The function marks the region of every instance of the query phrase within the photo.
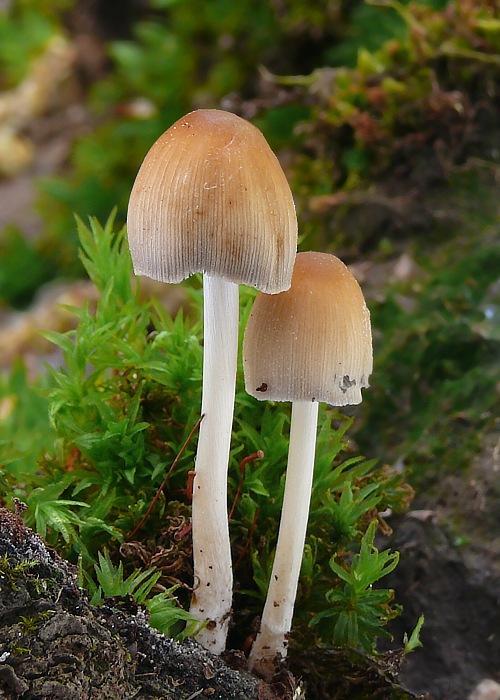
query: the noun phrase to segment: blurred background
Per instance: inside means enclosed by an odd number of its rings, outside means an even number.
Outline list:
[[[296,199],[301,248],[333,252],[351,266],[367,297],[374,329],[375,371],[352,435],[360,452],[406,472],[416,494],[411,517],[395,527],[391,545],[402,550],[402,564],[394,584],[409,614],[400,629],[412,627],[423,608],[428,620],[423,632],[424,650],[408,663],[406,680],[418,690],[432,690],[436,697],[464,698],[485,677],[499,682],[500,446],[499,406],[500,284],[499,188],[500,182],[500,9],[495,0],[103,0],[0,0],[0,465],[16,451],[25,460],[35,460],[49,438],[43,398],[35,388],[43,383],[43,362],[57,362],[52,346],[40,336],[39,329],[63,331],[75,320],[60,304],[79,305],[95,296],[78,258],[75,216],[105,221],[116,206],[116,222],[124,224],[129,193],[139,165],[154,140],[180,116],[199,107],[221,107],[251,120],[262,130],[283,165]]]

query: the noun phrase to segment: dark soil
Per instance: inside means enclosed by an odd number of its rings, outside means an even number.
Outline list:
[[[395,532],[387,544],[401,553],[400,566],[383,582],[395,589],[398,601],[403,604],[404,612],[390,627],[397,640],[401,640],[405,631],[411,631],[420,615],[426,615],[421,637],[423,646],[408,658],[400,673],[403,682],[414,691],[431,693],[433,700],[465,700],[484,678],[500,683],[500,495],[499,434],[495,432],[485,438],[482,453],[474,460],[466,474],[446,475],[431,493],[420,495],[414,505],[422,507],[392,525]]]
[[[423,647],[410,656],[401,672],[401,676],[407,686],[416,691],[430,693],[434,700],[464,700],[484,677],[500,681],[500,580],[493,577],[490,569],[482,572],[470,566],[459,549],[454,546],[449,535],[431,519],[423,521],[408,518],[398,525],[391,544],[401,552],[402,562],[394,576],[385,582],[397,591],[398,600],[404,604],[404,614],[391,628],[397,639],[401,639],[405,631],[411,631],[421,613],[425,614],[425,622],[421,635]]]

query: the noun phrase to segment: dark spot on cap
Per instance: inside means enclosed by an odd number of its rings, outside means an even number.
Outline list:
[[[340,385],[340,389],[345,393],[349,388],[356,385],[356,380],[354,379],[351,380],[348,375],[344,375],[342,381]]]
[[[268,388],[268,384],[264,382],[261,385],[255,389],[258,392],[266,392]]]

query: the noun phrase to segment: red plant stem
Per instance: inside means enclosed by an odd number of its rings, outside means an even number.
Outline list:
[[[240,470],[240,478],[235,496],[228,518],[229,522],[232,519],[237,503],[239,499],[244,481],[245,475],[245,470],[246,466],[249,462],[264,458],[264,453],[262,450],[258,450],[258,451],[246,457],[241,461],[239,466]]]
[[[238,559],[233,568],[233,571],[237,571],[236,570],[242,561],[248,550],[254,535],[259,512],[259,508],[257,506],[254,516],[249,536],[242,550]]]
[[[187,474],[187,476],[186,495],[187,499],[192,501],[193,497],[193,493],[194,479],[196,474],[195,470],[189,470]]]
[[[146,521],[149,517],[159,499],[161,494],[165,487],[170,477],[173,472],[195,433],[198,429],[204,416],[202,415],[197,421],[190,432],[188,436],[174,460],[161,485],[157,491],[146,513],[127,539],[130,541],[135,537],[137,533],[143,526]]]

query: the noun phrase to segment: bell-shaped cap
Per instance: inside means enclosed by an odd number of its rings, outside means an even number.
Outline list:
[[[231,113],[214,109],[202,109],[190,113],[173,124],[155,143],[146,156],[136,178],[130,197],[127,220],[129,245],[136,274],[143,275],[165,282],[176,283],[196,272],[222,277],[229,281],[250,285],[270,294],[289,289],[297,245],[297,223],[293,198],[284,172],[261,132],[249,122]]]
[[[356,404],[362,401],[361,388],[368,386],[368,379],[373,367],[370,315],[359,285],[345,264],[336,257],[325,253],[306,252],[297,254],[291,287],[288,291],[275,295],[260,294],[256,297],[244,335],[243,354],[246,391],[256,398],[283,401],[322,401],[337,406]]]

